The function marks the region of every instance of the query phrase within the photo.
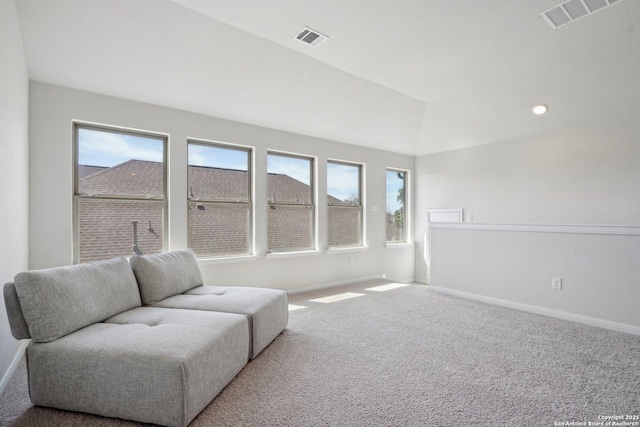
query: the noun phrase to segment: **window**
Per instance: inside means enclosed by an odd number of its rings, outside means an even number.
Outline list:
[[[286,154],[269,152],[267,156],[268,244],[268,252],[284,252],[315,250],[315,219],[314,162],[313,158]]]
[[[333,161],[327,161],[327,193],[328,215],[328,246],[333,247],[349,247],[362,245],[363,226],[362,191],[362,165]]]
[[[407,242],[407,229],[408,223],[407,218],[407,191],[408,171],[393,169],[387,169],[386,174],[386,238],[387,242],[394,243]]]
[[[160,253],[164,247],[166,200],[166,138],[162,136],[86,125],[75,124],[74,157],[74,225],[75,231],[74,258],[75,262],[86,262],[136,254]]]
[[[251,148],[192,141],[188,141],[188,197],[189,245],[197,256],[206,257],[245,255],[252,253],[252,227]]]

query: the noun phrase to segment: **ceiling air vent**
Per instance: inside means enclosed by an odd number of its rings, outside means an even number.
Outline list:
[[[567,0],[558,5],[551,8],[541,13],[546,22],[553,28],[556,29],[567,24],[604,9],[616,3],[622,2],[624,0]]]
[[[316,47],[327,39],[328,37],[318,32],[307,27],[305,27],[295,35],[294,39],[311,46]]]

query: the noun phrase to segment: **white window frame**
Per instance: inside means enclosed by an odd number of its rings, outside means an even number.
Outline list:
[[[336,252],[357,249],[361,249],[366,247],[366,192],[365,186],[366,165],[362,163],[348,161],[336,159],[327,159],[327,240],[328,252]],[[328,210],[332,205],[328,199],[329,195],[328,186],[329,183],[328,172],[329,163],[354,167],[359,167],[358,185],[359,189],[360,227],[360,242],[352,245],[330,246],[328,237],[330,232],[328,218],[329,215]]]
[[[392,167],[387,167],[385,170],[385,239],[387,247],[397,247],[412,244],[411,235],[411,214],[410,216],[411,208],[411,171],[407,169]],[[388,172],[405,173],[405,185],[404,216],[403,220],[404,230],[404,239],[400,241],[392,241],[386,240],[386,214],[387,210],[386,201],[387,194],[386,193],[386,186],[387,174]]]
[[[271,155],[309,160],[311,169],[310,173],[311,203],[306,205],[310,207],[312,214],[310,232],[311,249],[303,250],[292,250],[288,251],[280,250],[272,250],[268,245],[268,239],[269,231],[267,218],[267,242],[266,244],[267,248],[266,253],[267,259],[274,258],[288,257],[302,255],[318,253],[318,202],[318,167],[317,169],[318,160],[317,156],[310,155],[292,152],[268,149],[266,159]],[[269,194],[267,194],[267,210],[272,205],[276,206],[279,204],[286,205],[290,205],[290,203],[271,202]],[[266,176],[268,177],[269,172],[267,163]],[[298,206],[305,204],[296,204]]]
[[[248,240],[247,245],[248,252],[243,254],[235,254],[208,256],[198,256],[198,260],[229,260],[255,257],[255,192],[255,176],[254,172],[255,156],[255,147],[198,138],[187,138],[187,152],[190,145],[197,145],[242,151],[247,151],[248,155],[248,182],[249,186],[248,193],[249,201],[242,201],[227,199],[218,200],[203,198],[192,198],[191,193],[189,177],[187,175],[187,209],[190,203],[204,202],[207,203],[225,203],[242,204],[247,205],[249,216],[247,235]],[[189,216],[187,213],[187,239],[189,247],[190,225]],[[187,170],[189,166],[188,155],[187,156]]]
[[[168,155],[169,135],[157,132],[113,125],[82,121],[72,121],[73,159],[72,177],[73,211],[72,217],[73,237],[73,264],[80,263],[80,230],[79,203],[81,199],[100,200],[143,201],[162,201],[163,216],[162,233],[162,252],[166,252],[168,245],[168,224],[169,220],[168,203]],[[163,189],[162,196],[130,196],[102,194],[98,195],[88,194],[79,192],[79,129],[86,129],[112,133],[122,134],[161,139],[163,140]]]

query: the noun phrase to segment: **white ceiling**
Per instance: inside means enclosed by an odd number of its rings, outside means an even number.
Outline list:
[[[30,79],[353,144],[418,155],[531,136],[567,128],[579,128],[621,117],[640,117],[640,0],[626,0],[554,31],[539,14],[555,4],[558,0],[227,0],[16,0]],[[291,38],[305,25],[330,37],[317,48],[307,47]],[[531,114],[532,104],[546,102],[551,110],[542,117]]]

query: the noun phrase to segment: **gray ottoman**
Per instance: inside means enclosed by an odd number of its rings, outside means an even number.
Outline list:
[[[265,348],[286,328],[288,321],[288,296],[286,292],[281,290],[246,287],[228,287],[198,286],[182,294],[166,298],[156,303],[153,307],[177,308],[181,309],[200,310],[242,314],[248,318],[251,335],[250,359],[254,358]]]
[[[285,291],[273,289],[249,287],[228,287],[204,286],[201,272],[194,254],[190,248],[166,253],[131,257],[130,262],[139,286],[142,303],[147,306],[169,308],[210,311],[241,314],[248,318],[251,334],[249,358],[253,359],[286,328],[288,321],[288,296]]]

